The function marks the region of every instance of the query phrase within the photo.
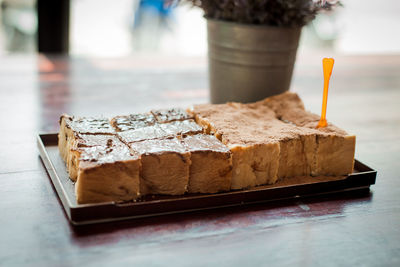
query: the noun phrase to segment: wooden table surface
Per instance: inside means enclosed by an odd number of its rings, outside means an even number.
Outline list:
[[[176,265],[181,266],[293,266],[400,266],[400,56],[343,56],[337,55],[330,90],[327,119],[357,135],[356,158],[378,171],[377,182],[369,192],[353,192],[331,196],[309,198],[299,201],[290,201],[191,213],[80,227],[70,225],[38,155],[34,137],[41,132],[54,132],[58,130],[58,118],[62,112],[79,115],[113,115],[144,111],[158,107],[187,106],[194,103],[208,102],[206,63],[205,59],[187,59],[136,57],[121,59],[94,59],[35,56],[0,56],[0,148],[0,266],[28,265],[47,266],[112,266],[144,263],[148,266]],[[298,58],[292,87],[303,99],[309,109],[319,114],[322,95],[321,57],[313,55]]]

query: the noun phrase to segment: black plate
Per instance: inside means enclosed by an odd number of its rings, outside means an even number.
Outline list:
[[[58,139],[57,134],[40,134],[37,140],[41,158],[43,162],[71,223],[77,225],[129,219],[166,214],[224,207],[301,197],[368,188],[375,183],[377,172],[356,160],[354,172],[348,176],[338,177],[301,177],[284,179],[273,185],[259,186],[251,189],[212,194],[188,194],[181,196],[152,196],[143,201],[126,203],[121,204],[112,202],[93,204],[77,204],[75,196],[74,185],[69,178],[65,165],[59,154],[57,143]]]

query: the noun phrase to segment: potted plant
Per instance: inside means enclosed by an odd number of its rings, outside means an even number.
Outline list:
[[[187,0],[204,11],[204,16],[207,20],[209,68],[209,76],[211,99],[211,103],[221,103],[229,101],[251,102],[259,100],[272,95],[281,93],[289,89],[300,35],[302,27],[315,18],[316,14],[321,11],[331,10],[338,2],[303,0]]]

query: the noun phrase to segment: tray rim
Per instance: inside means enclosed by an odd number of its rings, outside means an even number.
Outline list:
[[[174,198],[150,201],[122,203],[108,202],[89,204],[73,204],[69,198],[53,163],[47,151],[47,146],[56,146],[56,144],[48,144],[50,139],[58,138],[58,133],[42,133],[37,135],[37,144],[39,151],[39,155],[47,173],[53,185],[58,197],[69,220],[74,225],[84,225],[96,223],[102,223],[115,221],[135,219],[147,217],[163,215],[214,209],[266,202],[270,202],[290,199],[294,199],[320,195],[337,193],[347,191],[366,189],[375,184],[377,171],[373,169],[361,162],[355,159],[355,168],[361,171],[352,173],[343,179],[327,181],[323,181],[312,183],[302,183],[302,184],[259,189],[255,188],[211,194],[207,194],[191,196],[189,200],[200,200],[250,194],[260,192],[274,191],[286,189],[293,189],[306,186],[314,186],[327,184],[337,182],[346,182],[350,177],[365,176],[370,178],[369,183],[359,186],[351,186],[336,190],[316,192],[309,194],[305,194],[282,197],[280,198],[262,199],[255,201],[240,202],[222,205],[213,205],[205,207],[189,209],[188,208],[171,211],[124,216],[80,220],[78,215],[78,221],[76,214],[92,208],[112,208],[116,209],[120,208],[129,207],[147,206],[152,204],[163,203],[185,202],[189,199],[179,198]]]

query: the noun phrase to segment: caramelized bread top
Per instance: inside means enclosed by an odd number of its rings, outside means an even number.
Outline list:
[[[80,153],[80,163],[79,168],[88,168],[97,166],[103,164],[113,163],[118,162],[122,162],[134,160],[135,161],[140,159],[140,155],[132,151],[125,145],[113,145],[109,146],[103,146],[85,147],[79,148]]]
[[[192,120],[186,120],[184,121],[176,121],[168,123],[156,124],[152,126],[144,127],[138,129],[119,132],[118,131],[118,135],[122,141],[128,144],[131,143],[146,140],[167,138],[171,138],[182,135],[187,135],[200,133],[203,131],[202,127],[197,124]]]
[[[193,119],[193,116],[189,115],[184,109],[178,108],[170,108],[172,109],[168,109],[152,110],[151,112],[156,118],[159,123],[165,123],[175,121],[181,121],[191,119]]]
[[[167,136],[167,135],[164,130],[159,127],[159,125],[152,125],[154,126],[149,126],[140,128],[133,130],[129,130],[121,132],[118,132],[117,134],[123,142],[127,144],[140,141],[153,139],[157,139],[162,138]]]
[[[114,146],[118,145],[120,146],[124,144],[119,140],[117,136],[113,135],[95,134],[97,135],[89,134],[84,134],[74,133],[75,135],[75,145],[74,143],[75,148],[83,147],[104,146]]]
[[[114,134],[115,132],[114,128],[112,127],[107,118],[99,117],[74,117],[65,114],[61,116],[60,121],[64,119],[66,127],[71,129],[75,132],[83,134]]]
[[[214,136],[213,135],[197,134],[198,135],[187,136],[182,139],[183,143],[187,150],[191,152],[204,151],[209,151],[218,152],[222,153],[231,154],[229,148],[222,143]]]
[[[171,138],[169,139],[160,139],[146,140],[129,144],[131,151],[135,151],[133,152],[146,155],[153,154],[174,153],[185,154],[189,154],[185,147],[184,146],[178,138]]]
[[[159,127],[165,132],[166,136],[170,136],[170,137],[174,136],[183,135],[191,135],[201,133],[203,132],[203,128],[197,124],[194,120],[190,119],[191,120],[177,121],[172,121],[174,122],[160,124]]]
[[[111,119],[111,123],[114,128],[119,132],[138,129],[156,124],[156,118],[150,113],[142,113],[138,114],[134,114],[123,116],[117,116]]]

